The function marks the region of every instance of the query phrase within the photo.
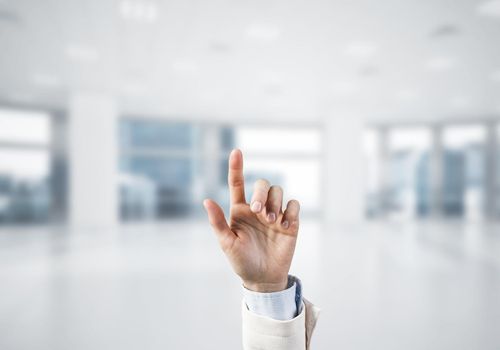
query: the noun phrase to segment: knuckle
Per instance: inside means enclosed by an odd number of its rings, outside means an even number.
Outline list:
[[[244,183],[242,180],[238,179],[229,179],[229,181],[228,181],[231,186],[236,187],[241,187],[245,184]]]
[[[268,202],[268,205],[271,210],[276,211],[280,210],[282,206],[282,205],[281,201],[277,199],[273,199],[273,200]]]
[[[244,184],[244,182],[242,178],[241,177],[230,174],[228,176],[228,183],[231,185],[236,186],[240,186]]]
[[[254,186],[255,188],[265,190],[269,190],[270,186],[270,182],[264,179],[259,179],[255,182]]]

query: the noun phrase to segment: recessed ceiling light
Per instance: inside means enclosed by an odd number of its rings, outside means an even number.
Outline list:
[[[249,26],[246,30],[246,34],[248,38],[260,41],[274,41],[278,39],[281,35],[281,31],[277,28],[273,26],[264,24],[257,24],[257,23]]]
[[[35,85],[43,87],[57,87],[61,85],[61,80],[56,76],[48,74],[38,73],[33,76],[32,80]]]
[[[430,34],[430,36],[436,38],[451,37],[460,34],[460,30],[457,26],[450,24],[445,24],[435,28]]]
[[[494,0],[490,1],[484,2],[477,7],[477,12],[482,15],[494,17],[500,17],[500,0]]]
[[[426,66],[429,70],[439,72],[446,71],[450,70],[456,66],[456,61],[453,59],[449,57],[435,57],[430,59],[426,62]]]
[[[374,56],[378,49],[376,44],[368,42],[351,42],[346,48],[344,52],[347,55],[354,58],[362,58],[360,59],[369,58],[373,56]]]
[[[120,3],[120,12],[123,18],[127,20],[132,20],[146,22],[153,22],[157,19],[158,13],[157,8],[154,3],[146,1],[129,0],[125,0]]]
[[[273,95],[275,96],[281,94],[284,90],[284,86],[283,88],[284,82],[282,76],[278,73],[274,71],[262,71],[257,73],[257,78],[265,93],[269,95]]]
[[[226,53],[231,51],[231,45],[228,44],[223,42],[215,41],[216,42],[212,42],[209,47],[211,51],[219,53]]]
[[[71,44],[66,47],[65,53],[67,57],[72,60],[80,62],[89,63],[96,62],[99,58],[99,54],[97,50],[92,47],[84,45],[78,44]]]
[[[359,75],[364,77],[368,77],[377,75],[379,72],[379,68],[373,65],[365,65],[359,69]]]

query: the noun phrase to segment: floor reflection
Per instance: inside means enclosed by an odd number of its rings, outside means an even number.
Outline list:
[[[240,287],[205,222],[175,222],[167,224],[129,225],[116,230],[71,232],[53,228],[4,229],[0,231],[0,349],[240,349]],[[492,224],[448,222],[406,223],[371,223],[352,227],[332,228],[319,222],[305,222],[302,226],[298,248],[292,269],[304,282],[306,295],[323,309],[314,342],[314,349],[497,349],[500,345],[500,336],[497,329],[500,319],[500,226]]]

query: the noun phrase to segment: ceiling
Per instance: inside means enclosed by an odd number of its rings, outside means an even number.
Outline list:
[[[361,116],[373,120],[400,120],[462,118],[500,115],[500,2],[467,0],[377,0],[252,0],[172,0],[168,1],[138,0],[44,0],[0,0],[0,101],[21,105],[42,105],[64,109],[71,94],[94,93],[115,97],[122,113],[190,116],[198,118],[311,120],[320,118]]]

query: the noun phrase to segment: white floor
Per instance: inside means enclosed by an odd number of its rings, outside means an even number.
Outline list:
[[[56,228],[0,229],[0,349],[72,349],[240,349],[240,287],[205,223],[176,222],[171,224],[126,226],[112,232],[69,231]],[[292,271],[303,279],[306,296],[323,309],[313,343],[313,349],[406,349],[500,350],[500,224],[430,223],[368,223],[357,227],[327,228],[319,223],[307,222],[302,227],[299,244]]]

